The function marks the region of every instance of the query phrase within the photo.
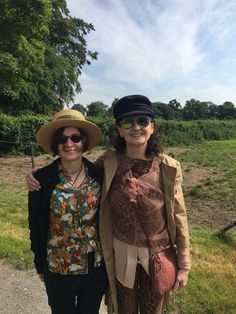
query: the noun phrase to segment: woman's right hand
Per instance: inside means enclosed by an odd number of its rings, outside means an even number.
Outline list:
[[[36,178],[35,180],[34,173],[39,169],[38,167],[34,167],[34,168],[29,170],[26,175],[26,185],[28,190],[31,191],[31,192],[40,190],[41,187],[39,182]]]

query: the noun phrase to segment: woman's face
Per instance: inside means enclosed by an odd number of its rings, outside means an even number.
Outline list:
[[[58,144],[58,153],[60,157],[64,160],[69,161],[73,161],[81,158],[83,154],[84,147],[81,135],[78,129],[74,127],[66,127],[63,132],[63,134],[61,138],[61,143]]]
[[[120,135],[125,141],[127,146],[134,146],[138,147],[138,146],[142,147],[147,144],[148,141],[151,135],[153,134],[154,130],[154,124],[149,117],[142,115],[134,115],[123,119],[120,121],[120,125],[118,126],[118,130]]]

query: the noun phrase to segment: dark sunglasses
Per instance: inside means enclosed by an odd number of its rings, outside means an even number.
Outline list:
[[[73,143],[79,143],[82,139],[83,137],[81,135],[77,134],[72,134],[71,136],[67,136],[63,135],[58,139],[58,143],[61,144],[65,144],[69,138]]]
[[[128,129],[132,127],[136,124],[141,127],[142,127],[146,128],[149,124],[151,120],[149,117],[145,116],[142,116],[135,119],[136,118],[126,118],[122,119],[119,123],[119,125],[125,129]]]

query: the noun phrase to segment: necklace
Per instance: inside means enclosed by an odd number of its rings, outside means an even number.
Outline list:
[[[83,164],[82,162],[80,166],[76,171],[70,172],[69,172],[65,169],[63,165],[62,166],[62,170],[66,173],[64,174],[71,176],[69,175],[73,175],[78,172],[81,171]]]
[[[67,181],[69,184],[70,182],[71,187],[73,187],[79,176],[83,168],[83,163],[81,163],[81,165],[79,169],[75,172],[68,174],[70,173],[67,173],[68,175],[64,174],[63,171],[64,170],[65,172],[65,169],[62,168],[62,172],[63,176]],[[77,171],[77,174],[74,180],[73,181],[71,176],[70,176],[71,174],[75,174]],[[72,184],[71,182],[72,180]]]

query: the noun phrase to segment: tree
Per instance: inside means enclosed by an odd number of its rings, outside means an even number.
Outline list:
[[[104,103],[100,101],[95,101],[97,102],[91,102],[87,107],[87,116],[102,116],[107,115],[108,106],[104,104]]]
[[[235,108],[233,103],[228,101],[224,102],[223,105],[218,106],[219,119],[235,119],[236,117],[236,108]]]
[[[208,118],[212,119],[213,118],[218,119],[218,106],[212,102],[207,102],[208,108]]]
[[[81,92],[81,87],[78,80],[82,67],[86,64],[90,64],[91,60],[96,59],[98,53],[87,50],[85,36],[92,30],[94,30],[93,25],[85,22],[83,20],[71,17],[67,8],[66,0],[27,0],[23,1],[11,0],[1,0],[0,16],[0,109],[5,112],[10,113],[18,113],[23,110],[30,110],[36,113],[51,113],[62,108],[67,103],[73,100],[75,92]]]
[[[87,107],[87,116],[102,116],[107,115],[108,110],[108,106],[103,103],[104,102],[98,101],[94,101],[96,102],[91,102]]]
[[[114,106],[117,102],[119,99],[120,98],[114,98],[113,103],[112,101],[111,107],[108,108],[107,113],[109,116],[113,116],[113,110]]]
[[[187,120],[191,120],[206,119],[208,116],[208,106],[206,102],[201,102],[198,100],[192,99],[188,101],[187,100],[183,110],[183,117]]]
[[[77,103],[76,105],[75,103],[71,109],[72,109],[80,111],[83,115],[86,115],[87,111],[87,107],[86,109],[82,104]]]
[[[182,119],[182,108],[180,103],[175,99],[169,101],[168,105],[171,109],[171,117],[169,118],[174,119]]]
[[[170,100],[168,104],[169,106],[177,110],[181,110],[181,106],[179,102],[178,103],[176,99],[172,99],[174,100]]]
[[[160,102],[154,102],[153,104],[153,108],[154,114],[156,118],[162,118],[166,120],[176,119],[175,118],[176,114],[175,113],[175,109],[174,109],[170,106],[167,104]]]

